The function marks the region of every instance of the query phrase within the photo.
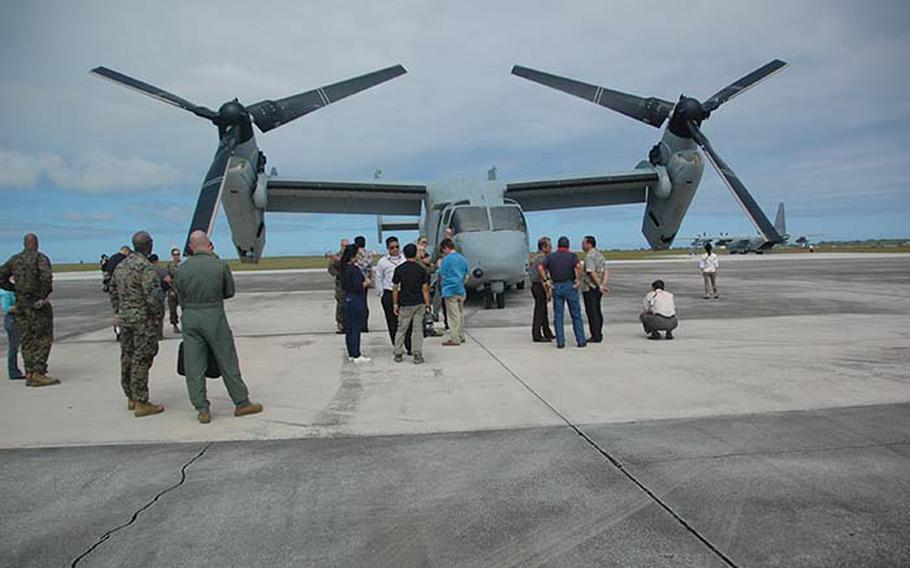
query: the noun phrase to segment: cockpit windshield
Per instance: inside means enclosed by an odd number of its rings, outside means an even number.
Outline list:
[[[526,231],[525,221],[519,208],[512,206],[498,206],[490,208],[490,214],[492,221],[492,227],[494,231]]]
[[[487,214],[487,208],[483,207],[469,206],[456,208],[452,216],[451,225],[455,234],[466,232],[490,231],[489,220]]]

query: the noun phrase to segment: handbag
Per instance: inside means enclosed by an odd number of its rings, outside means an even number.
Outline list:
[[[214,379],[221,377],[220,369],[212,351],[208,346],[206,346],[207,356],[207,366],[205,372],[205,377]],[[185,367],[184,342],[181,341],[178,348],[177,369],[177,373],[181,376],[186,376]]]

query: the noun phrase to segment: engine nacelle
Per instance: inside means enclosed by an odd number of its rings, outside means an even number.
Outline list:
[[[261,257],[265,242],[264,207],[257,207],[254,201],[254,193],[258,193],[258,178],[262,176],[264,184],[265,175],[257,176],[256,167],[247,160],[236,156],[230,158],[225,175],[221,201],[232,233],[233,241],[241,261],[247,263],[257,263]],[[264,195],[264,186],[261,191]]]
[[[649,188],[642,228],[642,232],[653,250],[665,250],[671,246],[694,196],[703,173],[704,163],[693,141],[678,138],[668,131],[659,146],[659,163],[654,165],[657,170],[664,169],[670,185],[669,190],[659,182],[654,188]]]

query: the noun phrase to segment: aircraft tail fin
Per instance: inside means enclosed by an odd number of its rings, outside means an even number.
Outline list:
[[[775,219],[774,227],[780,235],[784,235],[787,233],[786,229],[785,208],[784,203],[780,201],[778,208]]]

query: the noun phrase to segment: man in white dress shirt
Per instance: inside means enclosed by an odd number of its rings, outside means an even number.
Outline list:
[[[406,260],[401,253],[399,239],[393,235],[386,239],[387,254],[380,258],[374,270],[377,290],[381,298],[381,302],[391,340],[393,347],[398,327],[398,317],[394,312],[393,292],[393,277],[395,269]],[[404,339],[407,353],[411,356],[411,334],[409,329]]]
[[[664,290],[665,286],[663,280],[655,280],[651,286],[651,290],[644,299],[644,310],[640,316],[640,320],[649,339],[661,339],[659,331],[665,331],[665,339],[673,340],[672,332],[678,325],[673,294]]]
[[[712,244],[709,242],[704,245],[705,253],[699,257],[699,267],[702,273],[704,284],[704,299],[709,299],[713,288],[713,296],[715,299],[720,298],[717,289],[716,280],[719,264],[718,256],[712,252]]]

